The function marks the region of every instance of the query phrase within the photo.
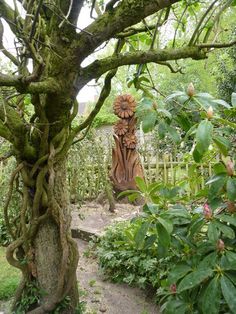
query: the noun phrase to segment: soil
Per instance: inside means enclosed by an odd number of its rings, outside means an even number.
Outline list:
[[[80,207],[76,205],[72,205],[72,224],[71,222],[72,233],[75,238],[81,238],[81,233],[76,236],[76,232],[82,231],[83,235],[86,233],[89,235],[93,235],[97,236],[102,235],[106,227],[118,221],[129,220],[133,218],[138,215],[140,210],[140,206],[136,206],[131,204],[122,204],[116,203],[116,207],[114,212],[111,212],[108,210],[109,206],[108,204],[100,204],[93,202],[88,202]]]

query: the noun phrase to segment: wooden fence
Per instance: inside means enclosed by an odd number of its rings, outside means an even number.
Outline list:
[[[187,156],[180,153],[180,151],[176,146],[168,147],[168,151],[164,150],[156,141],[152,141],[150,135],[140,140],[139,150],[141,162],[143,166],[145,175],[145,179],[147,183],[160,182],[174,186],[180,186],[185,189],[188,196],[193,196],[205,187],[206,180],[212,175],[212,169],[216,161],[216,158],[214,161],[197,164],[192,159],[191,155]],[[74,163],[75,169],[70,172],[69,180],[70,182],[71,191],[74,190],[73,195],[77,195],[77,198],[81,200],[88,199],[95,199],[109,184],[109,172],[111,164],[112,137],[107,136],[105,140],[105,146],[103,139],[98,137],[91,148],[87,151],[87,157],[84,161],[84,169],[83,173],[78,173],[78,164]],[[77,155],[75,159],[80,161],[81,157]],[[84,144],[83,149],[87,146]],[[97,144],[98,148],[94,149]]]

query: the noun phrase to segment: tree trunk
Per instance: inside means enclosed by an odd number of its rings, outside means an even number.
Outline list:
[[[56,308],[61,313],[75,313],[78,302],[78,293],[76,275],[76,271],[78,260],[77,246],[75,241],[71,237],[70,225],[71,217],[67,189],[65,159],[60,159],[54,164],[51,159],[53,154],[51,152],[47,161],[38,168],[34,166],[29,168],[23,167],[21,171],[24,183],[23,204],[21,210],[21,214],[18,231],[20,235],[15,240],[8,248],[7,253],[8,260],[12,265],[21,269],[23,276],[22,282],[16,294],[16,298],[13,307],[21,313],[29,313],[33,314],[44,313],[52,313]],[[37,170],[33,176],[34,180],[29,180],[36,168]],[[22,306],[27,302],[27,306]],[[15,251],[16,257],[13,256]]]

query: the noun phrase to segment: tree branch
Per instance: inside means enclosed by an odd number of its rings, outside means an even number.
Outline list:
[[[68,18],[69,22],[75,25],[77,24],[77,21],[81,10],[83,6],[84,0],[73,0],[71,12]]]
[[[56,80],[52,78],[46,78],[48,79],[44,81],[34,82],[28,83],[27,77],[25,78],[21,76],[12,76],[1,73],[0,74],[0,86],[8,86],[15,87],[18,92],[23,93],[30,93],[34,94],[41,93],[49,93],[51,94],[59,92],[61,88]]]
[[[236,45],[236,41],[230,41],[232,42],[224,43],[204,43],[196,45],[197,47],[202,48],[225,48],[230,47]]]
[[[169,7],[180,0],[158,0],[154,1],[146,0],[131,0],[129,1],[123,1],[118,4],[112,11],[105,12],[86,28],[85,27],[84,32],[79,33],[77,37],[77,46],[75,49],[75,54],[77,57],[77,64],[79,64],[98,47],[104,42],[114,37],[123,30],[128,27],[136,24],[146,17],[165,8]]]
[[[91,79],[100,77],[104,73],[112,69],[114,69],[124,65],[139,64],[152,62],[157,63],[173,60],[188,58],[197,59],[204,59],[207,57],[205,52],[201,50],[201,47],[183,47],[185,48],[168,49],[143,51],[138,51],[130,53],[120,54],[111,56],[100,60],[96,60],[88,66],[82,69],[80,74],[83,78],[87,77],[87,81],[90,81]]]
[[[15,56],[11,54],[11,53],[6,50],[3,44],[3,35],[4,29],[1,19],[0,20],[0,49],[3,54],[17,66],[19,65],[19,63]]]
[[[117,34],[115,37],[118,38],[123,38],[127,37],[144,32],[147,32],[148,30],[152,30],[156,28],[156,24],[151,25],[142,27],[130,27],[126,29],[122,32]]]
[[[16,23],[15,17],[15,13],[13,9],[3,0],[0,0],[0,17],[2,17],[8,24],[14,34],[16,34],[18,33],[18,29]],[[20,23],[23,25],[23,20],[20,16],[18,17],[17,17]]]

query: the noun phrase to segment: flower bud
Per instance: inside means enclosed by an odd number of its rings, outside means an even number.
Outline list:
[[[219,239],[217,242],[217,251],[222,252],[223,252],[225,248],[225,244],[224,244],[223,240]]]
[[[234,174],[234,162],[232,160],[228,160],[226,163],[227,174],[230,176],[233,176]]]
[[[152,106],[154,110],[157,110],[158,107],[156,102],[153,102]]]
[[[176,294],[177,290],[177,288],[176,284],[172,284],[171,283],[170,288],[171,293]]]
[[[210,120],[213,116],[214,113],[213,108],[214,107],[210,106],[207,111],[207,118]]]
[[[205,219],[208,220],[212,219],[212,211],[208,204],[204,204],[204,208],[203,213]]]
[[[195,89],[193,83],[190,83],[188,86],[187,91],[187,95],[190,97],[194,96],[195,92]]]
[[[228,201],[227,204],[227,208],[229,213],[235,213],[236,211],[236,207],[234,202],[230,201]]]

